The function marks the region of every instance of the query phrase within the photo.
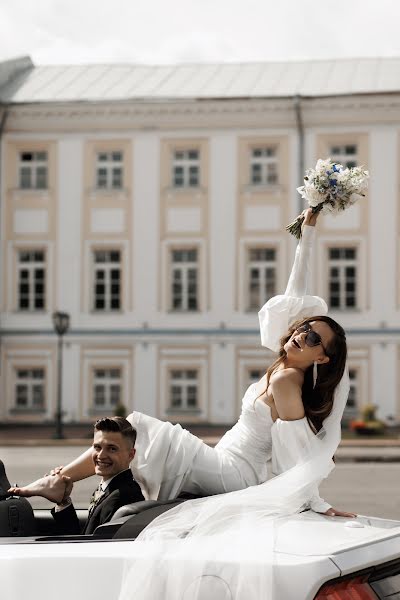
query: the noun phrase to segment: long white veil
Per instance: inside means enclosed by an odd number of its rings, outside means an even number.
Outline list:
[[[308,506],[311,498],[323,479],[327,477],[334,465],[332,459],[341,440],[341,421],[349,390],[349,378],[347,368],[335,392],[332,412],[325,420],[322,428],[299,452],[296,464],[292,468],[260,485],[233,492],[186,502],[160,516],[145,529],[134,544],[133,555],[126,561],[120,596],[120,600],[152,600],[156,598],[167,600],[259,600],[263,598],[281,600],[278,577],[275,560],[279,528],[285,517],[298,513]],[[273,298],[260,313],[262,343],[275,350],[282,333],[295,318],[326,313],[326,304],[321,298],[304,295],[298,287],[297,281],[306,282],[311,241],[299,246],[292,275],[285,295]]]

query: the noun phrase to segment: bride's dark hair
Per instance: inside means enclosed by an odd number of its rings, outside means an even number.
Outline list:
[[[281,338],[279,356],[267,370],[267,387],[271,376],[278,366],[283,363],[287,355],[284,346],[297,328],[304,324],[314,321],[322,321],[328,324],[334,333],[334,337],[326,348],[326,353],[330,360],[326,363],[317,366],[318,376],[315,388],[313,386],[313,365],[306,370],[302,390],[302,398],[305,414],[311,427],[317,432],[321,429],[324,419],[330,415],[333,406],[334,392],[343,375],[347,357],[347,349],[345,332],[339,324],[328,316],[316,316],[299,320],[292,324],[287,333]]]

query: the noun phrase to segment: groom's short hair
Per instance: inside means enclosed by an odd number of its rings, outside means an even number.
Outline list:
[[[116,432],[121,434],[130,444],[133,449],[136,439],[136,431],[129,422],[123,417],[116,416],[114,417],[107,417],[99,419],[94,425],[94,431]]]

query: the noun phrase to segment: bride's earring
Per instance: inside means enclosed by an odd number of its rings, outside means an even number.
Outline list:
[[[317,382],[318,374],[318,366],[316,361],[315,360],[313,367],[313,388],[315,388]]]

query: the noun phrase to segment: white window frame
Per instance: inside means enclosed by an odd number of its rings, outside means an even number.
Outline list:
[[[264,144],[252,145],[249,149],[249,185],[253,187],[264,187],[279,186],[279,148],[277,144],[270,144],[266,143]],[[253,170],[255,165],[258,165],[260,169],[260,181],[255,181]],[[270,167],[272,166],[275,173],[276,179],[273,181],[270,180]],[[256,151],[261,152],[261,156],[253,156]],[[267,155],[271,150],[273,155]]]
[[[46,396],[46,370],[44,366],[29,366],[25,367],[20,366],[15,367],[14,376],[14,393],[13,398],[14,400],[11,412],[15,414],[35,414],[39,413],[42,414],[46,412],[47,399]],[[17,389],[19,385],[24,385],[27,389],[27,399],[28,401],[26,406],[17,406]],[[34,386],[39,384],[43,391],[43,404],[39,407],[35,407],[34,402]],[[42,371],[43,373],[42,378],[33,378],[33,371]],[[31,375],[24,378],[19,377],[18,372],[27,371]]]
[[[162,242],[160,247],[161,251],[161,256],[160,260],[161,266],[161,280],[159,300],[161,310],[170,314],[182,317],[185,315],[191,316],[196,315],[205,311],[208,304],[208,298],[207,294],[208,286],[206,267],[207,263],[206,246],[205,240],[200,238],[191,238],[190,245],[185,239],[175,237]],[[172,255],[172,250],[191,249],[197,249],[198,267],[198,307],[196,311],[191,311],[172,310],[171,281],[171,271],[172,265],[171,261]]]
[[[0,403],[0,415],[3,419],[13,421],[26,420],[28,416],[35,422],[54,418],[55,408],[55,386],[56,380],[54,364],[54,348],[40,346],[30,349],[13,347],[9,349],[5,341],[4,346],[5,367],[4,374],[4,387],[1,391],[5,399],[4,404]],[[45,403],[43,410],[26,412],[19,409],[15,410],[15,398],[16,370],[31,370],[33,369],[42,369],[45,373],[45,389],[44,391]]]
[[[126,311],[128,306],[130,283],[130,277],[129,246],[129,242],[122,240],[98,243],[100,242],[86,240],[84,243],[84,260],[82,278],[81,277],[83,311],[92,315],[111,315],[120,314]],[[119,310],[106,311],[100,310],[93,310],[94,298],[93,292],[94,288],[94,251],[106,250],[108,251],[119,250],[121,259],[119,264],[121,268],[121,306]]]
[[[92,312],[97,314],[108,313],[118,313],[122,311],[123,301],[123,259],[121,247],[109,248],[94,247],[92,251],[92,301],[91,305]],[[105,290],[104,294],[105,304],[104,308],[96,308],[96,293],[95,288],[97,280],[96,274],[100,271],[104,272],[104,284]],[[112,280],[111,277],[111,271],[119,268],[119,308],[114,308],[111,306],[113,297],[111,291]],[[96,262],[96,253],[100,252],[110,253],[115,252],[119,253],[119,262]]]
[[[201,149],[197,147],[185,148],[184,149],[176,148],[172,149],[172,154],[171,161],[172,165],[171,172],[171,188],[176,190],[183,189],[196,189],[200,187],[201,183]],[[182,184],[176,184],[176,169],[182,169]],[[190,171],[192,168],[196,168],[196,183],[191,183],[191,175]],[[190,158],[190,153],[197,152],[197,158]],[[182,154],[182,157],[177,157],[177,154]]]
[[[267,300],[278,293],[277,283],[278,279],[278,262],[277,249],[273,246],[267,245],[263,247],[259,246],[249,246],[247,252],[247,294],[248,298],[247,305],[247,312],[254,312],[259,310],[264,305]],[[252,283],[251,274],[254,269],[257,269],[259,274],[258,281],[258,295],[257,306],[252,306],[252,294],[251,287]],[[274,259],[260,261],[262,260],[251,259],[250,255],[253,250],[265,251],[266,250],[273,251],[275,255]],[[274,273],[273,283],[274,287],[273,291],[269,296],[265,296],[264,293],[268,282],[267,271],[269,269],[273,269]]]
[[[159,383],[158,418],[172,420],[179,423],[182,420],[188,422],[202,422],[207,421],[210,408],[209,406],[208,379],[208,350],[205,348],[172,347],[170,348],[160,348],[160,376]],[[181,370],[186,371],[195,370],[198,374],[198,393],[197,397],[198,403],[197,409],[178,409],[171,411],[170,402],[170,372]]]
[[[370,358],[369,349],[360,347],[357,348],[348,346],[349,356],[348,365],[349,371],[355,371],[357,374],[357,380],[355,384],[356,390],[356,407],[352,410],[344,410],[344,420],[351,420],[355,418],[359,418],[364,405],[371,403],[371,385],[369,384],[370,376],[371,375],[369,365]]]
[[[247,381],[248,385],[246,386],[248,387],[253,384],[258,382],[265,375],[266,371],[265,365],[264,367],[252,365],[247,367]],[[256,372],[258,376],[251,376],[251,372]]]
[[[354,142],[352,143],[336,143],[338,144],[331,143],[329,146],[329,150],[328,154],[331,158],[333,160],[341,164],[346,167],[350,164],[350,166],[357,166],[359,163],[359,142]],[[349,154],[346,152],[346,148],[355,146],[356,152],[353,154]],[[336,148],[340,151],[334,152]]]
[[[364,237],[355,235],[351,236],[330,236],[319,236],[317,240],[317,249],[315,253],[317,264],[317,271],[315,275],[313,290],[316,289],[318,295],[328,300],[330,296],[329,287],[329,271],[327,267],[329,264],[329,248],[336,248],[353,247],[357,249],[357,308],[339,309],[330,307],[330,312],[342,315],[356,313],[366,310],[367,306],[367,288],[366,284],[367,278],[367,263],[366,242]]]
[[[271,351],[260,346],[249,347],[242,347],[238,349],[237,354],[238,369],[237,370],[238,375],[237,384],[237,398],[235,419],[238,418],[241,412],[242,406],[242,400],[244,395],[250,384],[249,374],[251,370],[258,370],[264,375],[266,372],[269,365],[276,359],[276,355]]]
[[[350,382],[349,399],[354,389],[354,406],[350,407],[347,402],[346,406],[344,410],[343,417],[344,421],[349,421],[355,419],[359,417],[360,408],[360,399],[359,401],[360,393],[360,373],[358,368],[350,365],[349,370],[349,376]],[[352,372],[356,375],[354,379],[350,376]]]
[[[96,150],[95,181],[95,189],[100,191],[104,190],[107,191],[122,190],[124,187],[124,155],[123,150]],[[120,170],[120,185],[115,185],[114,180],[115,170]],[[99,173],[101,169],[105,169],[105,185],[100,185],[100,175]],[[119,160],[113,159],[113,155],[117,154],[121,155]],[[101,155],[107,156],[106,160],[100,160]]]
[[[98,410],[94,408],[93,398],[94,373],[95,369],[108,369],[119,368],[121,373],[120,382],[121,388],[120,401],[125,407],[128,415],[133,409],[132,401],[134,401],[133,386],[132,381],[134,370],[133,358],[131,349],[125,348],[113,348],[108,345],[101,347],[87,347],[83,350],[82,363],[82,369],[81,390],[82,399],[79,405],[80,414],[79,418],[87,418],[92,421],[94,416],[100,416],[109,411],[103,410]]]
[[[48,190],[48,150],[20,150],[18,158],[18,189],[23,190]],[[38,187],[38,169],[45,169],[45,185]],[[23,177],[22,174],[24,168],[30,171],[30,185],[26,186],[22,184]],[[33,154],[33,161],[23,161],[23,154]],[[46,155],[44,159],[37,158],[37,156],[42,154]]]
[[[91,401],[93,412],[94,414],[103,413],[112,414],[112,413],[118,405],[122,403],[123,389],[123,370],[120,365],[101,366],[97,365],[93,367],[92,378],[92,390]],[[104,389],[104,394],[105,402],[103,406],[96,406],[96,386],[102,386]],[[119,397],[118,401],[115,405],[111,401],[112,393],[112,386],[119,386]],[[98,371],[105,371],[105,378],[99,378],[97,374]],[[118,371],[118,377],[114,377],[110,374],[114,371]]]
[[[174,313],[195,313],[199,312],[199,254],[198,247],[193,247],[171,248],[169,260],[170,264],[170,311]],[[180,282],[182,289],[182,305],[178,308],[174,307],[174,295],[175,275],[178,271],[180,274]],[[189,291],[190,281],[189,276],[192,270],[195,272],[195,278],[196,292],[195,296],[196,302],[196,308],[191,308],[189,305],[190,296]],[[175,262],[173,258],[174,252],[190,252],[195,250],[196,254],[196,260],[190,261]]]
[[[248,315],[254,318],[254,310],[249,311],[249,297],[248,258],[250,249],[263,248],[275,249],[276,263],[276,293],[283,293],[287,280],[286,265],[287,267],[287,247],[282,235],[278,234],[269,234],[267,240],[263,237],[243,238],[239,240],[239,261],[237,278],[236,280],[237,284],[236,288],[237,298],[236,304],[239,311]],[[261,309],[262,305],[258,307]]]
[[[48,287],[47,276],[46,251],[44,248],[17,248],[17,252],[16,301],[16,310],[21,313],[38,312],[46,312],[47,288]],[[21,296],[20,292],[21,278],[21,271],[23,270],[28,271],[28,283],[29,289],[28,300],[29,304],[27,308],[20,307],[20,300]],[[37,283],[35,273],[40,267],[44,271],[43,285],[43,306],[38,308],[35,307],[36,299],[35,284]],[[43,261],[31,262],[32,261],[22,262],[20,259],[21,253],[37,253],[42,251],[43,255]]]
[[[336,311],[351,311],[359,309],[358,300],[359,268],[358,247],[354,245],[344,246],[335,246],[337,245],[328,248],[328,255],[327,259],[328,271],[328,303],[331,309]],[[331,250],[348,250],[355,250],[355,258],[331,258],[329,255]],[[331,293],[330,286],[332,282],[337,282],[339,285],[338,299],[339,297],[339,306],[335,306],[331,305]],[[354,268],[355,273],[354,282],[354,291],[352,294],[348,293],[346,289],[347,285],[350,281],[345,272],[348,267]],[[336,268],[339,274],[335,281],[331,276],[331,269]],[[354,304],[348,306],[347,304],[349,297],[354,297]]]
[[[7,244],[7,285],[0,286],[0,294],[3,306],[5,305],[7,311],[14,312],[20,314],[32,314],[27,310],[19,311],[18,304],[19,297],[18,294],[18,275],[19,251],[44,251],[45,255],[45,279],[46,283],[45,302],[45,307],[44,311],[38,310],[32,313],[38,318],[54,309],[53,299],[54,301],[54,283],[53,279],[54,275],[53,269],[54,259],[54,242],[47,242],[18,241],[10,240]]]
[[[199,407],[200,383],[200,376],[199,369],[195,367],[193,368],[173,368],[169,369],[168,377],[169,381],[168,390],[169,403],[168,414],[172,415],[186,413],[197,414],[201,411]],[[180,389],[181,404],[178,406],[173,406],[173,386]],[[195,406],[189,406],[189,392],[190,388],[195,388],[196,403]],[[183,377],[176,378],[176,373],[181,373]],[[195,373],[195,377],[188,377],[191,372]]]

